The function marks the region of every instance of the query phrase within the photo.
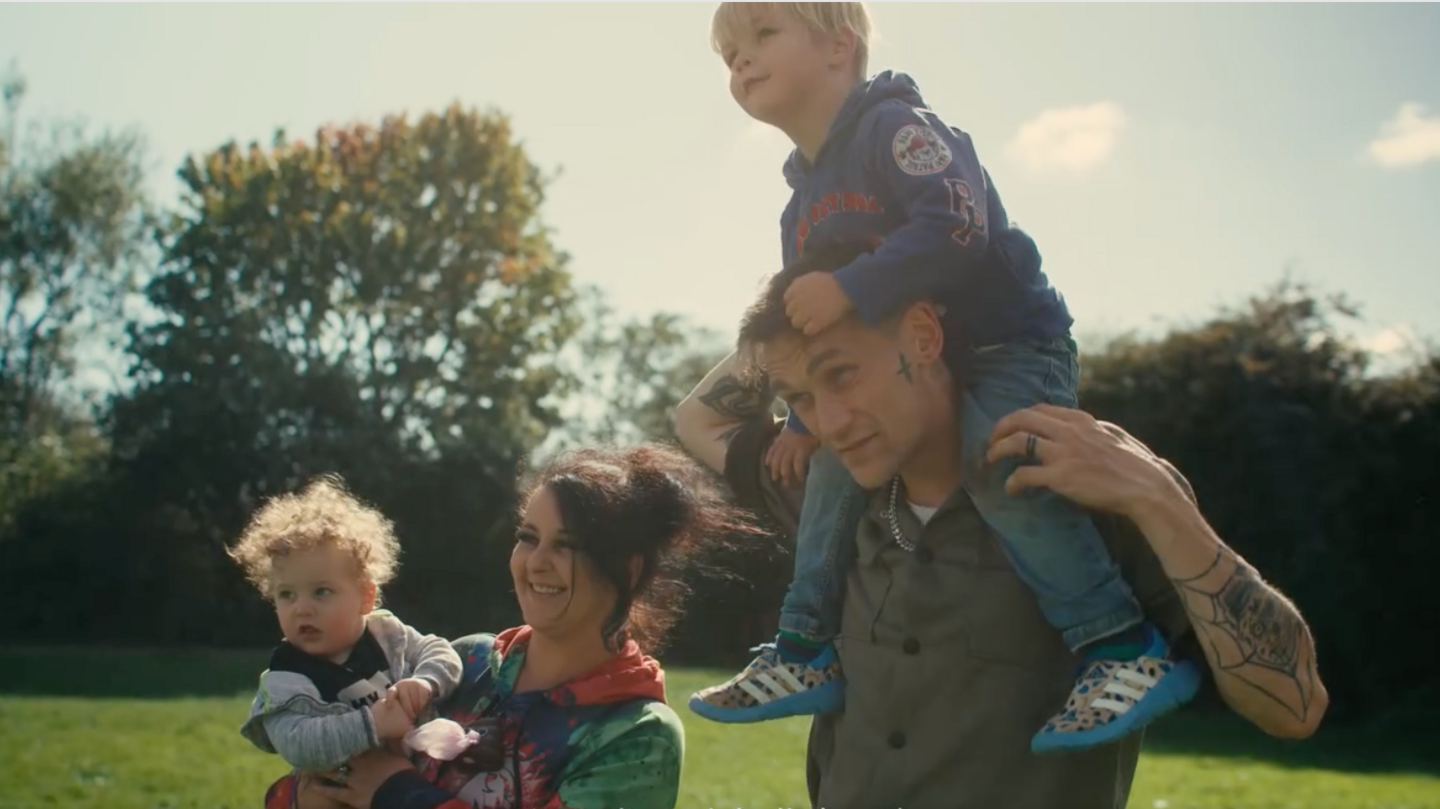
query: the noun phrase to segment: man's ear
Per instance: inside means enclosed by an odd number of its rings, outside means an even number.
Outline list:
[[[374,610],[376,605],[378,589],[373,581],[365,580],[362,584],[362,609],[364,614],[368,614]]]
[[[911,305],[904,313],[900,324],[903,349],[912,354],[915,361],[927,363],[939,360],[943,355],[945,337],[939,313],[933,304],[926,302],[920,302]]]

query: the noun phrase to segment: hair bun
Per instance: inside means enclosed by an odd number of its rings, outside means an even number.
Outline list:
[[[694,504],[695,496],[680,478],[666,469],[654,464],[642,462],[632,467],[635,498],[634,505],[641,512],[637,515],[639,523],[661,534],[663,543],[672,540],[685,531],[695,511]]]

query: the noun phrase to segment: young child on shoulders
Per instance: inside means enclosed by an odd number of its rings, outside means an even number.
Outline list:
[[[714,16],[711,41],[728,66],[730,95],[751,118],[782,130],[796,146],[783,170],[793,194],[782,216],[783,263],[849,242],[879,245],[835,270],[799,276],[785,296],[793,327],[811,336],[852,315],[877,326],[916,300],[931,299],[945,310],[947,344],[959,344],[964,487],[1053,625],[1083,663],[1069,699],[1031,740],[1035,752],[1093,747],[1132,733],[1195,695],[1200,674],[1192,663],[1170,661],[1167,641],[1146,618],[1091,520],[1074,503],[1045,490],[1010,496],[1004,486],[1016,462],[989,464],[984,459],[993,425],[1008,413],[1041,403],[1076,407],[1079,367],[1068,306],[1040,268],[1040,255],[1031,237],[1009,223],[1004,206],[968,135],[950,126],[931,110],[909,75],[887,71],[866,80],[871,24],[864,3],[722,3]],[[833,454],[822,448],[793,414],[768,456],[774,475],[804,471],[805,496],[796,542],[795,575],[783,606],[778,637],[738,676],[694,695],[691,710],[718,722],[745,722],[842,710],[844,681],[833,641],[838,632],[843,588],[865,495]]]

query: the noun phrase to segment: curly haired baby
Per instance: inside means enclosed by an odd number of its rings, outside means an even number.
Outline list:
[[[463,663],[446,639],[421,634],[385,610],[379,610],[380,588],[394,577],[399,549],[392,522],[348,493],[337,477],[318,478],[301,491],[270,499],[254,516],[229,553],[264,596],[273,602],[284,639],[275,649],[241,733],[263,751],[277,753],[297,770],[320,772],[335,769],[363,751],[401,741],[432,701],[445,698],[456,688]]]

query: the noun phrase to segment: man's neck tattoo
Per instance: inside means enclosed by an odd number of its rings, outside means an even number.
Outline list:
[[[913,375],[911,366],[907,358],[902,352],[899,356],[899,366],[897,374],[905,378],[907,382],[913,383]]]

